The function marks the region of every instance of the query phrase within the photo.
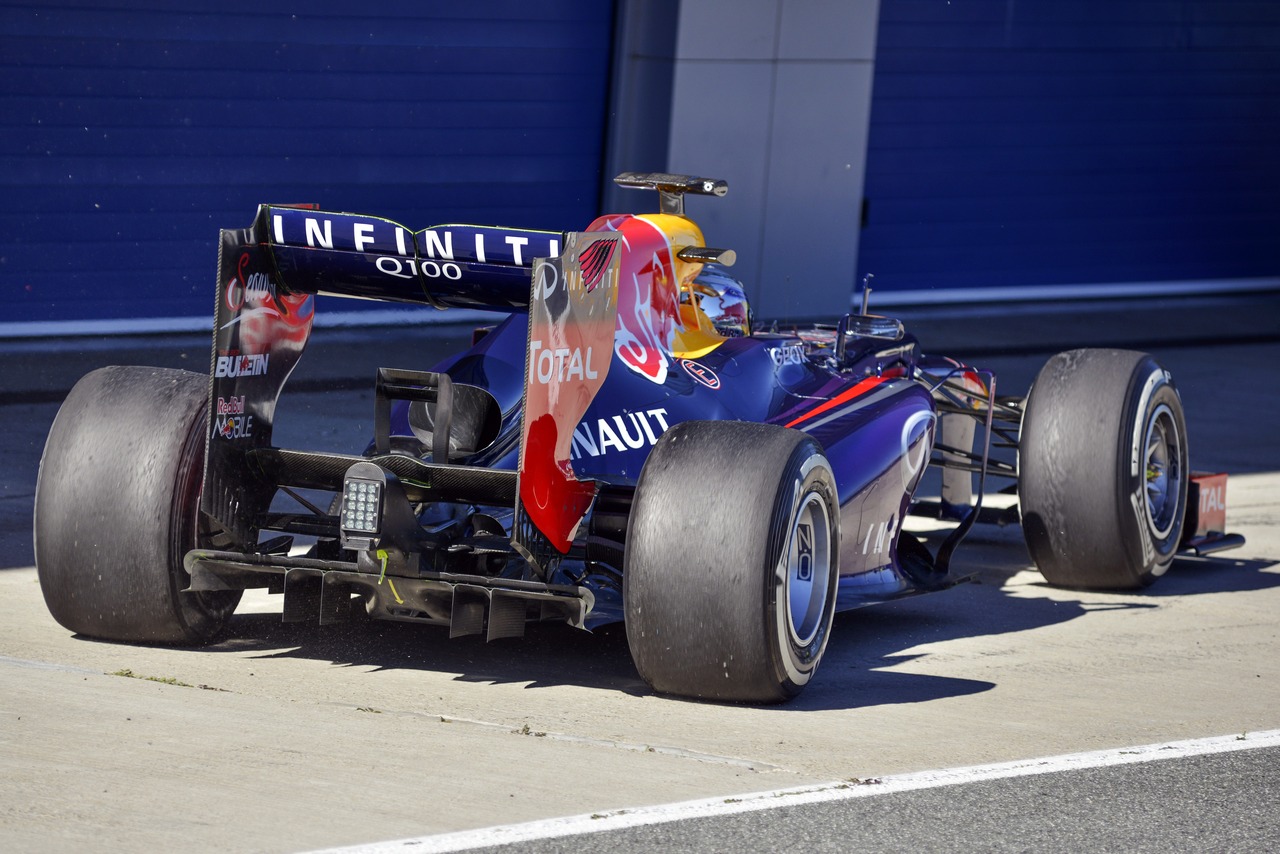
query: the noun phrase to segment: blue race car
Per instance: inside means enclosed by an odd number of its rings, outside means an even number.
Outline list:
[[[558,233],[458,224],[413,231],[379,217],[263,205],[250,228],[222,231],[213,353],[208,375],[139,367],[104,367],[79,381],[57,415],[42,459],[35,506],[35,557],[47,607],[64,627],[91,637],[143,643],[206,643],[219,636],[246,588],[283,593],[284,619],[337,622],[356,614],[449,626],[450,635],[520,636],[530,621],[558,620],[586,629],[623,620],[637,671],[657,692],[723,701],[772,702],[795,696],[812,679],[830,638],[834,612],[954,585],[950,555],[975,521],[1020,521],[1033,559],[1051,583],[1075,587],[1122,588],[1150,584],[1183,548],[1205,552],[1241,542],[1223,531],[1221,477],[1192,476],[1181,402],[1170,375],[1145,353],[1079,349],[1050,359],[1027,398],[997,397],[992,373],[924,353],[897,320],[853,312],[832,325],[789,334],[756,331],[745,293],[726,271],[735,253],[710,247],[684,211],[685,194],[724,195],[726,183],[681,175],[625,173],[618,184],[659,192],[660,214],[602,216],[581,232]],[[380,368],[375,381],[375,431],[369,446],[346,455],[278,447],[271,442],[277,401],[309,338],[316,293],[510,312],[467,350],[433,369]],[[902,528],[910,512],[952,520],[955,526],[934,548]],[[1003,478],[1018,495],[1018,507],[992,511],[981,503],[988,478]],[[927,501],[916,493],[929,466],[940,468],[941,495]],[[1016,462],[990,452],[993,445],[1017,450]]]

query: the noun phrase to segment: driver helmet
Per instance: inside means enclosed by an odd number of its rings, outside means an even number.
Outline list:
[[[742,337],[751,335],[751,312],[743,284],[729,274],[726,268],[718,264],[707,263],[693,282],[690,289],[694,303],[710,320],[717,333],[724,337]],[[684,295],[686,302],[690,296]]]

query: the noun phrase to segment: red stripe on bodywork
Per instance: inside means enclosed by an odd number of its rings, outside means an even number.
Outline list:
[[[864,379],[851,388],[787,423],[785,427],[790,428],[802,423],[833,408],[860,396],[886,381],[889,378],[877,376]]]

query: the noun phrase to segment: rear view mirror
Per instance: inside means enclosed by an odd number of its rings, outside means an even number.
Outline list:
[[[853,340],[870,339],[893,341],[901,340],[905,333],[903,325],[898,319],[864,314],[850,314],[842,317],[837,327],[836,346],[836,361],[844,366],[849,342]]]
[[[871,338],[896,341],[901,339],[904,334],[904,328],[902,322],[894,318],[861,314],[857,315],[851,314],[843,317],[840,322],[838,329],[840,337]]]

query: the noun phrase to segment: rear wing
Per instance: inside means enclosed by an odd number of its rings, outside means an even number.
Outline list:
[[[251,453],[270,448],[278,397],[310,338],[315,293],[422,304],[441,308],[522,309],[529,305],[534,257],[558,257],[565,238],[560,233],[470,225],[443,225],[414,232],[390,220],[363,215],[264,204],[248,229],[225,229],[221,232],[210,386],[209,438],[202,507],[239,542],[251,542],[255,534],[243,507],[265,507],[275,489],[256,474],[249,461]]]
[[[467,224],[446,224],[415,231],[391,220],[361,214],[321,211],[296,207],[262,205],[248,236],[266,249],[275,282],[287,292],[355,297],[432,305],[439,308],[459,307],[504,310],[527,307],[533,262],[535,257],[557,257],[564,243],[564,233]]]

